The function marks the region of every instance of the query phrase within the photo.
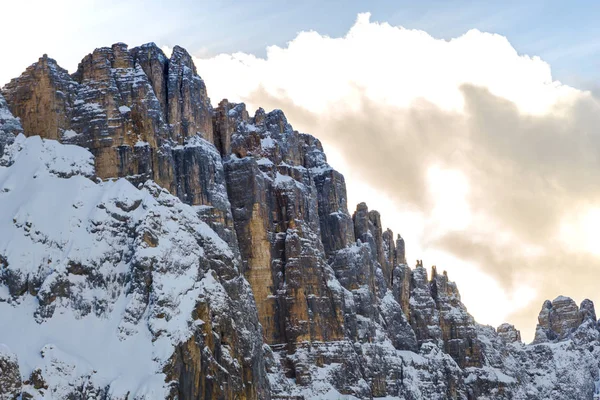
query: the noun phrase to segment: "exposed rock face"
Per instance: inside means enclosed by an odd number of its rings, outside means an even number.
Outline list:
[[[592,301],[588,299],[584,299],[581,304],[579,310],[581,316],[582,322],[589,320],[594,321],[596,321],[596,315],[594,305]]]
[[[0,159],[4,153],[4,148],[14,142],[14,137],[20,133],[22,133],[22,129],[19,120],[14,117],[13,116],[8,109],[5,99],[4,99],[0,93]]]
[[[442,275],[437,274],[435,265],[432,269],[432,276],[430,286],[433,298],[439,311],[440,317],[440,325],[445,351],[452,356],[461,368],[470,367],[481,367],[483,364],[483,356],[477,334],[474,320],[460,300],[460,295],[456,286],[453,282],[448,282],[448,277],[445,271]]]
[[[398,236],[396,240],[396,261],[400,264],[406,264],[405,243],[403,238],[399,235]]]
[[[497,333],[500,338],[506,343],[510,343],[521,342],[521,338],[520,331],[516,329],[513,325],[506,323],[500,325],[497,329]]]
[[[534,342],[538,343],[546,341],[559,340],[564,339],[571,335],[581,324],[586,316],[595,320],[595,313],[593,305],[589,300],[583,301],[581,312],[573,299],[563,296],[559,296],[551,302],[548,300],[545,301],[538,317],[538,324]]]
[[[411,278],[410,313],[410,321],[419,343],[432,342],[441,347],[443,346],[442,335],[442,331],[440,325],[440,320],[439,311],[433,297],[432,297],[426,270],[421,263],[418,263],[416,268],[412,271]]]
[[[343,311],[333,305],[342,303],[339,294],[331,289],[327,283],[334,279],[332,269],[327,265],[319,229],[318,195],[311,169],[322,165],[318,164],[324,158],[320,144],[314,138],[294,132],[281,111],[266,113],[261,109],[250,119],[243,105],[235,105],[224,101],[217,110],[216,134],[222,154],[226,157],[225,167],[234,220],[242,256],[246,263],[245,274],[254,291],[267,343],[293,345],[305,341],[329,341],[343,338]]]
[[[410,267],[404,262],[406,261],[404,253],[404,241],[399,237],[396,242],[396,252],[394,268],[392,275],[392,279],[391,288],[395,297],[401,305],[402,310],[407,318],[410,320],[411,310],[410,304],[412,273]]]
[[[212,144],[212,110],[204,82],[197,74],[190,55],[180,47],[175,47],[170,60],[153,43],[129,50],[125,44],[117,43],[111,47],[97,49],[83,59],[75,73],[71,76],[52,59],[44,55],[18,78],[12,80],[2,91],[6,98],[14,115],[21,118],[25,135],[36,135],[86,147],[95,155],[96,175],[103,178],[128,176],[134,183],[152,179],[189,204],[213,205],[203,192],[206,177],[194,158],[202,158],[195,146],[179,147],[198,136]]]
[[[23,120],[23,133],[75,144],[88,148],[94,155],[96,173],[100,178],[126,177],[137,186],[150,178],[188,204],[206,206],[202,211],[210,225],[235,248],[236,244],[230,205],[227,196],[223,166],[220,155],[213,145],[212,110],[204,82],[197,74],[190,55],[183,48],[175,47],[169,60],[155,44],[148,44],[129,50],[125,44],[119,42],[111,47],[97,49],[83,59],[75,73],[71,76],[52,59],[45,55],[18,78],[12,80],[2,91],[6,95],[12,112]]]
[[[175,140],[182,142],[184,138],[201,133],[206,140],[213,142],[212,107],[203,80],[199,77],[191,57],[187,51],[179,46],[175,46],[169,61],[167,87],[167,103],[168,107],[167,120],[172,127]]]
[[[21,393],[21,376],[18,361],[16,355],[10,351],[10,350],[6,345],[0,344],[0,400],[14,400],[18,399]]]
[[[45,54],[38,62],[28,67],[21,77],[8,84],[3,92],[11,105],[11,110],[13,114],[21,119],[23,128],[27,134],[32,135],[37,134],[50,139],[58,140],[69,125],[72,112],[68,97],[76,83],[72,81],[67,71],[59,67],[56,62]]]
[[[347,206],[346,189],[344,177],[338,172],[330,168],[323,168],[321,171],[318,167],[313,170],[314,174],[313,177],[318,195],[318,206],[321,234],[321,238],[326,255],[329,256],[355,242],[354,229],[353,222],[348,212]]]
[[[344,177],[329,166],[319,140],[294,130],[281,110],[247,112],[245,105],[221,101],[214,110],[189,54],[177,46],[169,59],[153,43],[130,49],[123,43],[89,53],[71,76],[46,55],[3,89],[0,98],[0,224],[7,229],[0,230],[0,319],[14,321],[0,329],[0,398],[143,399],[206,399],[333,398],[462,399],[592,399],[598,378],[599,333],[593,304],[587,299],[579,306],[564,296],[543,304],[535,344],[522,345],[519,331],[507,324],[494,328],[478,325],[463,306],[457,286],[433,267],[429,277],[421,260],[413,270],[407,265],[404,239],[383,228],[381,214],[362,203],[349,215]],[[57,205],[51,214],[43,213],[47,204]]]

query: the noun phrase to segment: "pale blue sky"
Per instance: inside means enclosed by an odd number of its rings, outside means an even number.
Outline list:
[[[313,30],[332,36],[342,36],[351,27],[359,12],[371,11],[373,20],[426,31],[435,37],[449,39],[474,28],[507,36],[519,53],[540,56],[551,64],[555,78],[579,88],[593,88],[600,79],[600,2],[588,0],[572,2],[552,0],[508,1],[433,0],[429,1],[374,1],[340,0],[318,1],[261,0],[252,2],[179,0],[165,1],[120,0],[56,1],[21,0],[16,2],[1,1],[0,14],[4,16],[0,31],[4,53],[12,55],[11,65],[0,67],[0,84],[4,83],[44,53],[48,53],[71,71],[83,56],[95,48],[122,41],[132,45],[153,41],[161,45],[182,45],[197,56],[244,51],[264,57],[266,46],[275,44],[282,46],[303,30]]]
[[[157,40],[170,44],[184,43],[191,51],[201,54],[203,50],[210,53],[242,51],[264,56],[266,46],[272,44],[283,45],[302,30],[313,30],[332,36],[342,36],[353,23],[358,12],[372,12],[372,20],[426,31],[435,37],[447,39],[458,36],[472,28],[507,36],[519,53],[540,56],[552,65],[554,73],[559,80],[575,85],[588,85],[600,80],[600,1],[580,1],[572,2],[552,0],[506,1],[439,0],[423,1],[343,1],[339,0],[321,1],[279,1],[263,0],[254,2],[211,2],[204,5],[194,1],[178,1],[173,9],[164,12],[181,15],[186,22],[173,28]]]
[[[193,1],[179,1],[168,13],[180,14],[187,21],[165,34],[159,40],[172,44],[185,41],[186,46],[197,52],[206,49],[211,53],[241,51],[264,55],[265,46],[272,44],[283,45],[301,30],[313,30],[332,36],[342,36],[353,23],[358,12],[372,12],[372,20],[388,22],[393,25],[425,30],[435,37],[449,39],[474,28],[507,36],[519,53],[539,55],[552,65],[558,78],[567,82],[595,81],[599,77],[600,65],[600,2],[594,1],[496,1],[448,0],[416,1],[343,1],[339,0],[323,1],[278,1],[265,0],[254,2],[212,2],[205,4]],[[180,6],[181,14],[174,8]]]

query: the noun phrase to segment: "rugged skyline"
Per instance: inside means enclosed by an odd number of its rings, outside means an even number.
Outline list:
[[[296,39],[289,30],[285,39],[256,30],[246,44],[235,40],[235,29],[227,36],[231,43],[216,45],[207,52],[194,45],[199,74],[205,79],[214,102],[222,97],[247,102],[250,110],[261,106],[285,109],[291,123],[298,129],[313,133],[323,141],[332,163],[349,178],[349,201],[351,205],[364,201],[386,215],[384,223],[407,238],[409,260],[421,259],[449,270],[461,288],[466,305],[479,321],[496,325],[506,320],[516,324],[530,340],[541,301],[565,292],[579,301],[586,297],[598,301],[591,276],[597,274],[600,215],[597,189],[597,102],[591,93],[557,83],[549,67],[558,65],[560,78],[593,90],[594,76],[577,70],[577,79],[569,79],[573,60],[584,57],[580,64],[593,64],[594,60],[577,54],[594,54],[593,43],[569,47],[566,37],[536,48],[520,31],[511,31],[501,19],[481,25],[474,16],[485,15],[485,8],[462,8],[465,18],[446,12],[440,4],[437,11],[407,10],[400,15],[413,15],[401,24],[433,33],[397,28],[398,15],[379,8],[371,20],[363,14],[347,35],[345,31],[353,19],[345,13],[346,25],[315,22],[316,32],[300,34]],[[73,72],[81,54],[92,47],[128,39],[148,41],[140,36],[151,26],[160,39],[155,41],[167,50],[179,40],[196,42],[202,31],[190,30],[174,39],[179,30],[174,28],[175,16],[182,14],[183,6],[160,11],[154,3],[143,12],[148,21],[162,11],[162,24],[151,24],[135,32],[116,26],[111,16],[136,7],[136,2],[105,8],[93,27],[82,28],[86,38],[70,46],[62,43],[76,40],[68,33],[78,25],[58,27],[33,46],[23,46],[0,71],[13,77],[43,53],[48,53]],[[503,12],[523,18],[538,11],[536,4],[521,8],[513,6]],[[84,24],[89,15],[73,4],[62,9],[74,16],[71,20]],[[254,12],[267,16],[278,14],[268,3],[261,3]],[[473,31],[460,35],[473,26],[507,34],[507,38]],[[426,23],[435,19],[446,22],[446,32],[435,31],[445,24]],[[241,50],[248,52],[212,57],[215,53]],[[296,29],[311,29],[309,17]],[[264,44],[280,44],[263,54]],[[180,29],[194,25],[190,16]],[[223,7],[220,14],[236,19]],[[544,60],[521,54],[541,54]],[[372,22],[376,18],[392,24]],[[552,48],[555,56],[544,56]]]
[[[153,41],[162,46],[181,45],[197,56],[208,57],[223,53],[243,52],[265,57],[267,45],[283,46],[300,32],[313,30],[331,37],[339,37],[346,33],[359,13],[372,12],[373,20],[425,31],[436,38],[448,40],[458,37],[472,29],[500,34],[508,38],[520,54],[538,55],[552,65],[556,79],[573,86],[589,89],[597,88],[600,77],[598,70],[600,45],[596,39],[600,31],[596,19],[600,5],[592,0],[579,1],[576,7],[561,0],[534,0],[526,2],[511,0],[500,2],[461,0],[451,2],[431,0],[421,2],[376,0],[365,3],[359,0],[305,1],[301,2],[262,0],[252,2],[179,0],[171,5],[157,0],[98,1],[55,0],[51,3],[41,0],[3,1],[0,7],[2,15],[28,15],[26,24],[19,18],[4,18],[0,31],[4,38],[19,31],[19,41],[2,43],[3,54],[10,55],[12,63],[0,65],[0,85],[5,84],[45,51],[60,61],[63,67],[73,71],[79,61],[78,55],[95,48],[122,41],[134,46]],[[134,26],[120,21],[123,15],[134,15],[139,23]],[[58,24],[53,21],[69,21]]]

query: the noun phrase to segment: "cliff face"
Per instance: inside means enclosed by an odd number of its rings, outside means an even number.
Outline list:
[[[18,78],[12,80],[2,91],[14,115],[20,117],[26,135],[34,135],[87,147],[95,157],[96,174],[102,178],[128,177],[138,183],[152,179],[189,204],[211,204],[210,200],[200,187],[201,178],[199,168],[189,171],[185,169],[189,164],[182,161],[187,158],[200,157],[192,147],[181,148],[190,139],[201,138],[212,143],[212,110],[204,83],[197,74],[190,55],[183,48],[175,47],[169,60],[155,45],[150,44],[129,50],[125,44],[119,43],[109,48],[100,48],[85,57],[74,74],[70,75],[53,60],[45,55],[32,65]]]
[[[0,95],[0,160],[4,153],[5,147],[11,145],[14,141],[14,137],[19,134],[23,132],[20,121],[11,114],[6,103],[5,99]]]
[[[598,374],[598,335],[593,304],[586,300],[579,309],[569,298],[544,303],[534,346],[521,344],[519,332],[507,323],[495,329],[478,325],[463,306],[456,285],[434,267],[429,276],[421,261],[413,270],[407,265],[404,239],[383,228],[380,214],[361,202],[351,216],[348,209],[344,177],[329,166],[319,140],[294,130],[281,111],[247,113],[245,105],[221,101],[214,110],[189,54],[177,46],[169,59],[153,43],[130,49],[119,43],[86,56],[71,76],[46,55],[1,90],[0,105],[0,214],[9,230],[0,236],[0,319],[24,316],[0,333],[0,367],[7,371],[0,398],[12,398],[19,393],[36,398],[138,398],[233,399],[373,397],[412,399],[505,399],[592,398]],[[106,352],[133,354],[129,360],[108,360],[94,350],[100,332]],[[63,321],[83,340],[71,345],[59,327]],[[52,204],[56,209],[49,219],[40,204]],[[25,328],[30,334],[22,338],[17,333]]]
[[[262,333],[251,290],[240,271],[241,261],[237,252],[200,218],[198,210],[185,204],[150,180],[138,189],[125,180],[99,182],[94,176],[93,156],[82,147],[62,145],[54,141],[20,135],[5,150],[0,176],[2,210],[0,222],[4,228],[0,236],[0,314],[4,322],[0,341],[2,377],[0,397],[13,399],[13,393],[23,393],[23,398],[89,399],[94,398],[215,398],[261,399],[269,398],[269,387],[264,367]]]

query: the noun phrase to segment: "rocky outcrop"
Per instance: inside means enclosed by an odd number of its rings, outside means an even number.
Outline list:
[[[584,322],[589,320],[593,321],[596,321],[596,316],[595,309],[594,305],[592,301],[588,299],[584,299],[580,305],[579,312],[583,323]]]
[[[410,312],[410,322],[420,345],[426,342],[431,342],[443,348],[442,333],[440,325],[440,320],[439,311],[432,295],[426,270],[423,266],[421,262],[418,262],[416,268],[412,270],[411,277]]]
[[[543,305],[538,318],[538,323],[534,343],[539,343],[547,341],[561,340],[570,336],[581,324],[586,317],[595,320],[595,313],[593,305],[590,300],[583,300],[581,310],[570,297],[560,296],[552,301],[546,300]]]
[[[24,133],[87,147],[94,155],[96,175],[102,178],[126,177],[137,186],[150,178],[188,204],[203,206],[200,210],[207,221],[233,248],[237,247],[221,158],[213,143],[212,110],[204,82],[197,74],[190,55],[180,47],[175,47],[169,60],[155,44],[148,44],[129,50],[125,44],[117,43],[110,47],[97,49],[82,60],[76,72],[71,76],[52,59],[44,55],[18,78],[12,80],[3,90],[12,112],[22,120]]]
[[[521,342],[521,338],[520,331],[515,328],[513,324],[503,323],[497,329],[497,333],[500,338],[506,343],[517,343]]]
[[[0,400],[15,400],[20,397],[22,384],[18,361],[16,355],[10,351],[10,350],[5,344],[0,344]]]
[[[383,248],[383,235],[381,225],[380,214],[376,211],[369,211],[367,205],[364,203],[360,203],[353,215],[355,237],[363,242],[368,244],[371,250],[372,255],[382,267],[385,263],[386,259]],[[387,282],[391,281],[387,275]]]
[[[57,65],[55,61],[45,54],[36,63],[27,68],[20,78],[12,80],[2,91],[10,105],[12,113],[21,119],[22,126],[27,135],[39,135],[46,138],[58,140],[69,127],[72,110],[71,102],[69,96],[77,84],[72,80],[67,71]]]
[[[354,225],[347,208],[347,198],[345,181],[343,175],[331,168],[325,167],[321,169],[317,166],[312,169],[312,174],[318,196],[318,208],[320,225],[321,237],[326,256],[332,256],[337,251],[345,248],[355,242]]]
[[[396,254],[395,258],[396,262],[392,274],[391,290],[393,291],[395,297],[400,304],[403,312],[410,321],[411,309],[410,304],[412,273],[410,268],[406,263],[404,252],[404,242],[399,235],[396,244]]]
[[[177,46],[169,60],[153,43],[129,50],[125,44],[118,43],[110,47],[97,49],[82,60],[76,72],[71,76],[52,59],[45,55],[32,65],[18,78],[14,79],[2,89],[13,114],[23,120],[23,133],[85,146],[95,155],[96,175],[102,178],[127,177],[135,183],[142,183],[147,179],[152,179],[189,204],[212,205],[201,193],[206,182],[197,164],[189,163],[198,157],[198,146],[184,146],[189,140],[196,141],[197,135],[212,144],[212,111],[204,83],[197,74],[190,55]]]
[[[440,326],[445,350],[458,364],[461,368],[472,367],[481,367],[483,364],[483,356],[477,334],[474,320],[460,300],[460,295],[455,283],[449,281],[445,270],[442,275],[437,273],[435,265],[432,269],[432,274],[430,286],[432,295],[440,314]]]
[[[293,346],[304,341],[329,341],[343,338],[342,310],[334,304],[342,304],[339,294],[330,288],[328,283],[334,279],[333,272],[327,264],[321,240],[317,190],[310,170],[315,166],[315,159],[324,158],[319,144],[314,138],[294,132],[281,111],[266,113],[260,108],[251,119],[243,106],[224,101],[216,111],[215,136],[219,138],[218,144],[225,159],[225,168],[230,198],[246,276],[254,292],[267,343]]]
[[[20,133],[22,133],[22,128],[19,120],[14,117],[10,112],[7,104],[5,100],[0,93],[0,160],[4,154],[4,150],[6,147],[14,142],[14,137]]]

